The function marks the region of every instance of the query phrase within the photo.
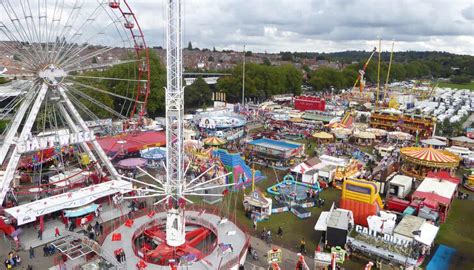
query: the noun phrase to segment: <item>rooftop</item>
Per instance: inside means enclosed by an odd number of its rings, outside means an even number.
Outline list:
[[[405,215],[402,219],[399,224],[395,227],[394,232],[394,234],[397,234],[411,238],[415,238],[415,234],[412,232],[419,231],[423,224],[425,223],[425,219],[415,216],[409,215]]]

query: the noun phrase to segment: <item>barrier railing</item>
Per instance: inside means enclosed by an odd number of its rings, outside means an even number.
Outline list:
[[[226,218],[233,223],[245,234],[245,242],[241,251],[229,260],[223,264],[218,266],[218,269],[230,269],[235,266],[240,264],[241,259],[246,255],[250,241],[250,237],[247,232],[247,228],[237,221],[234,215]],[[99,237],[98,242],[99,244],[103,244],[107,236],[125,223],[128,218],[128,214],[124,214],[113,221],[105,225],[103,234]],[[222,209],[213,206],[203,205],[191,205],[186,208],[186,212],[193,211],[200,213],[207,213],[215,215],[222,216]],[[216,226],[210,222],[202,218],[196,218],[195,216],[187,214],[186,219],[188,222],[208,228],[218,237]],[[136,229],[131,240],[132,242],[148,228],[157,225],[162,225],[166,223],[166,219],[154,219],[149,222],[143,224]],[[158,212],[162,212],[166,211],[163,207],[153,206],[137,210],[132,213],[132,219],[143,217],[152,211]],[[144,257],[139,255],[139,251],[136,246],[132,244],[132,248],[136,256],[142,258]],[[210,251],[214,250],[219,242],[219,238],[211,245]],[[227,256],[234,255],[231,254]]]

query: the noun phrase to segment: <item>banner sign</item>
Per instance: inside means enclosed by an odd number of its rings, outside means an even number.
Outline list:
[[[87,132],[82,132],[67,134],[62,134],[40,137],[34,137],[24,141],[19,141],[17,144],[18,152],[23,153],[37,151],[52,148],[59,146],[63,146],[85,142],[93,141],[96,138],[92,130]]]
[[[377,238],[389,243],[390,243],[406,247],[410,244],[410,241],[405,240],[386,233],[382,234],[383,233],[378,233],[377,231],[369,229],[370,228],[359,226],[361,225],[356,225],[355,227],[355,231],[360,234],[364,234],[374,238]]]

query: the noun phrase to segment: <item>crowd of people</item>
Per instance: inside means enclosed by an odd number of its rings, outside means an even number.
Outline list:
[[[6,269],[11,269],[13,268],[21,265],[21,261],[22,261],[21,257],[14,251],[10,251],[8,254],[7,258],[4,262]]]

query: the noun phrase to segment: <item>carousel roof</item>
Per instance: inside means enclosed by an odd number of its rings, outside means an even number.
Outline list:
[[[405,148],[401,148],[400,151],[401,154],[404,158],[414,162],[445,164],[450,167],[458,166],[461,158],[447,151],[443,150],[439,150],[429,147],[425,148],[419,147],[407,147]]]
[[[226,143],[226,141],[227,140],[216,137],[209,137],[205,139],[204,138],[203,142],[205,145],[214,146],[218,146],[222,145]]]
[[[314,138],[323,139],[333,139],[333,135],[329,133],[325,132],[317,132],[312,135]]]

